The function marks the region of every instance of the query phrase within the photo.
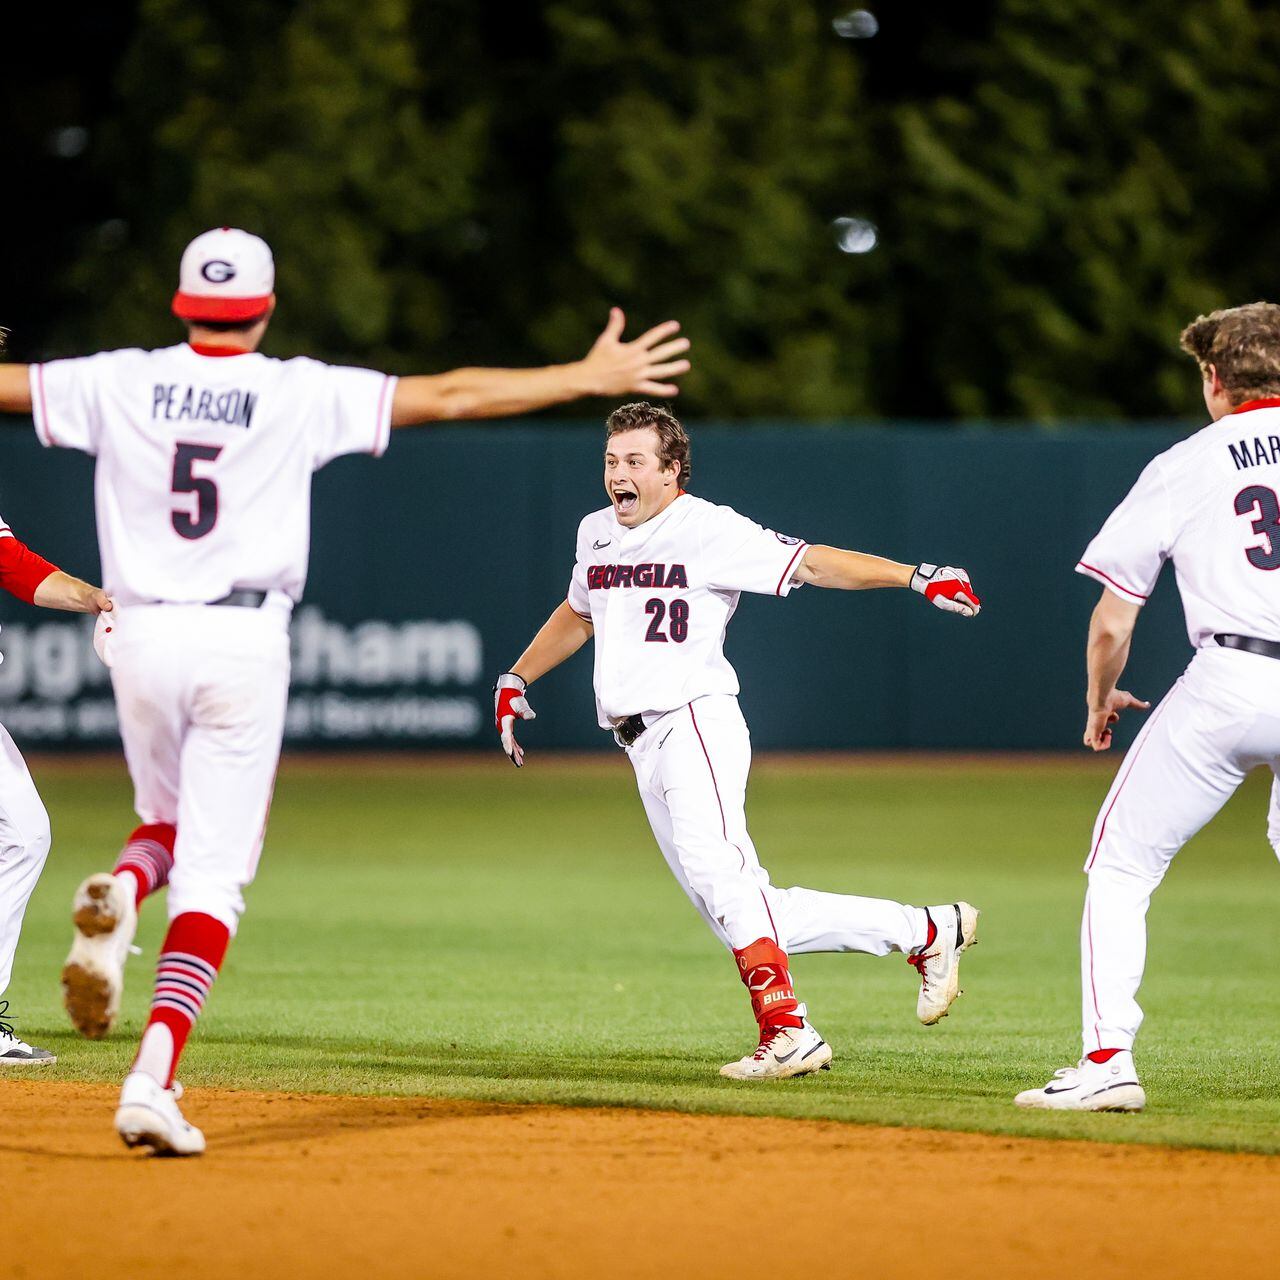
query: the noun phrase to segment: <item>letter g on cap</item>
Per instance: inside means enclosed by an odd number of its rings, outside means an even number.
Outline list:
[[[235,278],[236,270],[232,263],[219,259],[213,259],[203,264],[200,269],[200,273],[209,283],[220,284]]]

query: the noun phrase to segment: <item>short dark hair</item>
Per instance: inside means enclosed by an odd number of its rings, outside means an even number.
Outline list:
[[[219,333],[234,333],[247,334],[267,316],[265,309],[261,314],[247,320],[227,321],[200,320],[196,321],[188,320],[184,321],[189,334],[192,327],[197,327]]]
[[[658,456],[662,464],[668,467],[673,463],[679,463],[679,482],[681,488],[688,488],[691,474],[691,443],[685,428],[669,411],[641,400],[620,406],[609,415],[606,424],[606,440],[621,432],[646,428],[653,429],[658,435]]]
[[[1220,382],[1235,405],[1252,399],[1280,397],[1280,305],[1264,302],[1254,302],[1200,316],[1182,331],[1181,348],[1196,359],[1207,381],[1211,364],[1216,369]]]

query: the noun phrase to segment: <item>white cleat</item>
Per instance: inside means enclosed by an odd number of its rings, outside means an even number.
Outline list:
[[[952,1004],[961,992],[959,985],[959,956],[968,948],[977,944],[976,933],[980,912],[968,903],[960,902],[926,908],[926,913],[935,926],[936,934],[933,942],[906,958],[920,975],[921,983],[917,1005],[917,1017],[923,1025],[933,1025],[947,1015]]]
[[[0,1068],[15,1067],[42,1067],[55,1065],[57,1060],[55,1055],[47,1050],[33,1046],[19,1038],[11,1025],[3,1019],[8,1015],[9,1004],[7,1000],[0,1000]]]
[[[754,1053],[722,1067],[719,1072],[724,1077],[737,1080],[757,1080],[789,1078],[828,1069],[833,1055],[830,1047],[807,1021],[801,1028],[775,1028],[763,1037]]]
[[[76,933],[62,973],[63,1002],[74,1027],[89,1039],[101,1039],[111,1030],[120,1009],[124,966],[138,925],[132,877],[98,873],[81,882],[73,900],[73,921]]]
[[[1138,1080],[1131,1050],[1115,1053],[1106,1063],[1096,1063],[1084,1057],[1076,1066],[1057,1070],[1052,1080],[1042,1088],[1026,1090],[1016,1095],[1015,1104],[1024,1108],[1106,1112],[1138,1112],[1145,1106],[1145,1093]]]
[[[203,1133],[185,1120],[176,1102],[182,1093],[180,1084],[175,1083],[172,1089],[166,1089],[150,1075],[135,1070],[125,1078],[114,1122],[116,1130],[128,1147],[149,1147],[155,1155],[190,1156],[203,1154],[206,1145]]]

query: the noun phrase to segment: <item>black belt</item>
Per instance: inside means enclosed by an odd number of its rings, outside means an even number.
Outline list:
[[[1222,647],[1240,650],[1280,660],[1280,642],[1273,641],[1247,636],[1228,634],[1215,634],[1213,638]]]
[[[641,715],[635,714],[613,724],[614,732],[619,742],[624,746],[631,746],[644,733],[647,727]]]
[[[245,589],[234,589],[222,598],[207,603],[212,606],[225,606],[255,608],[261,607],[267,599],[268,594],[265,590]]]

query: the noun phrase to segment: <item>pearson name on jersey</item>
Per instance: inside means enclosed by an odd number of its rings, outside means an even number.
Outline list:
[[[619,524],[611,506],[587,516],[579,525],[576,562],[567,596],[572,609],[593,623],[595,647],[595,690],[600,726],[633,714],[662,714],[708,694],[738,694],[738,677],[722,652],[725,631],[743,591],[786,597],[796,584],[791,578],[809,544],[767,529],[732,510],[685,493],[675,499],[661,514],[632,529]]]
[[[182,386],[177,383],[157,383],[153,389],[152,402],[152,417],[171,421],[204,421],[229,424],[249,429],[258,397],[256,393],[243,389],[215,390],[208,387]]]

